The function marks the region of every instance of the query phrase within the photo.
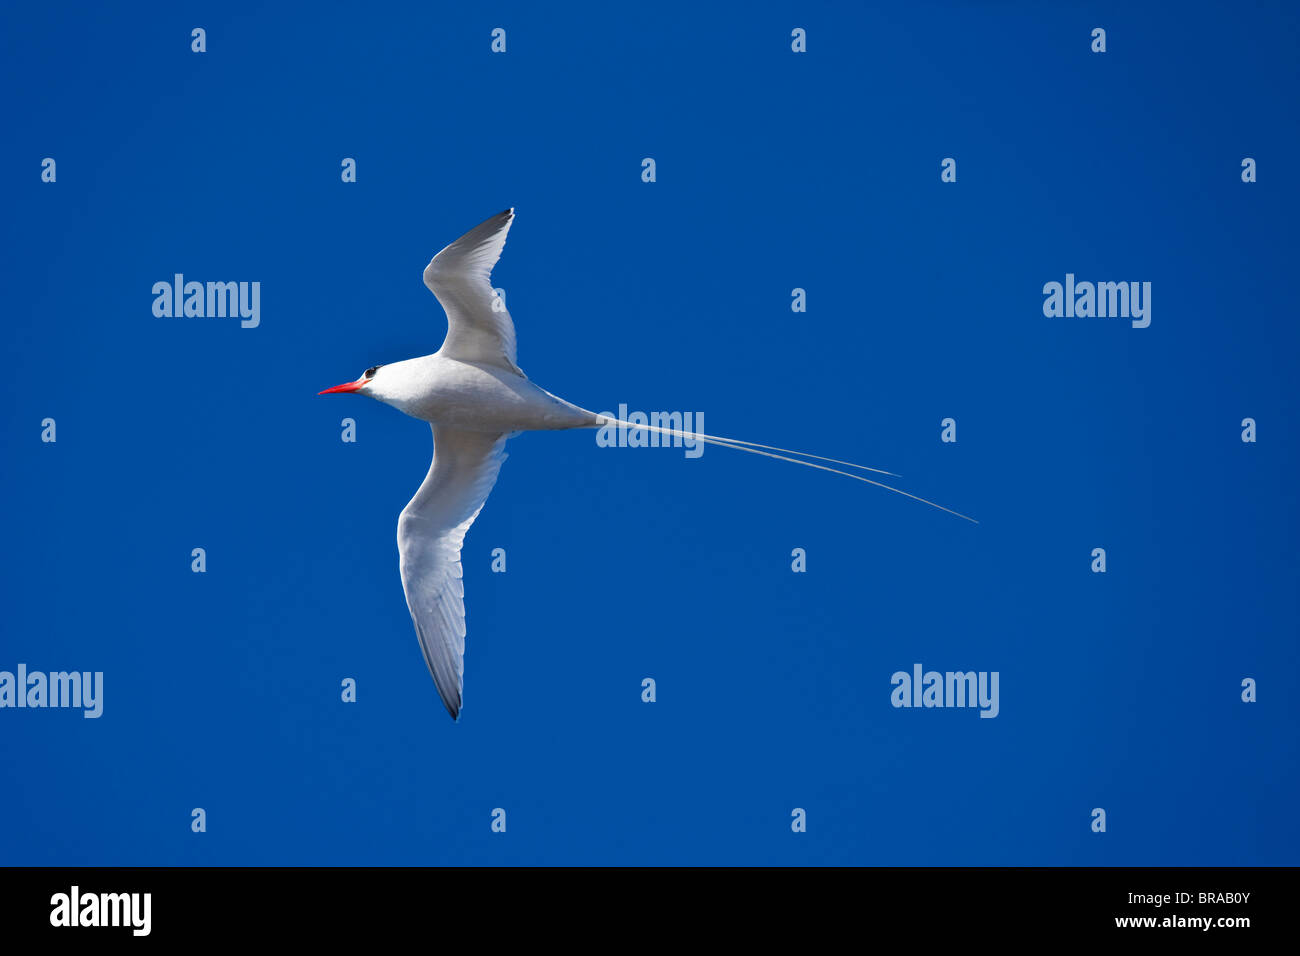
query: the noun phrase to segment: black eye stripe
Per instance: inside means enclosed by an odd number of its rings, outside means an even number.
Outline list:
[[[366,370],[363,374],[363,378],[371,378],[377,371],[381,366],[375,366]]]

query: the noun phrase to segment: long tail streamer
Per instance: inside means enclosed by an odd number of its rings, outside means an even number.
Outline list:
[[[632,423],[607,416],[600,416],[602,425],[616,425],[620,427],[644,430],[681,438],[700,441],[717,446],[730,448],[826,471],[864,482],[901,495],[976,524],[977,520],[931,501],[866,477],[804,459],[810,458],[894,477],[901,477],[893,473],[850,462],[772,446],[652,425]]]

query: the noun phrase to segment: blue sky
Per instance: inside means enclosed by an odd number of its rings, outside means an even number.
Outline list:
[[[0,708],[5,864],[1294,864],[1298,861],[1295,408],[1295,9],[1108,5],[658,4],[621,11],[585,5],[369,5],[295,11],[271,5],[8,6],[3,13],[4,196],[4,614],[0,669],[103,671],[105,713]],[[702,411],[706,431],[850,459],[901,473],[902,487],[981,519],[977,526],[856,482],[714,447],[694,461],[677,449],[600,449],[592,432],[521,435],[464,547],[468,633],[463,720],[448,720],[421,658],[398,580],[395,520],[429,465],[428,426],[365,399],[314,394],[371,366],[436,350],[446,321],[419,274],[436,250],[507,205],[518,213],[497,272],[518,329],[520,364],[539,385],[586,408]],[[1070,273],[1082,280],[1152,282],[1152,323],[1044,317],[1042,286]],[[892,708],[890,675],[924,667],[1000,673],[1000,711]],[[199,281],[260,281],[261,322],[153,316],[151,286],[178,273]],[[1092,28],[1107,29],[1107,52],[1090,52]],[[957,182],[940,182],[942,158],[957,159]],[[342,158],[357,159],[357,183],[341,182]],[[206,29],[207,52],[191,53],[191,28]],[[1241,182],[1242,158],[1257,160],[1258,182]],[[791,312],[791,289],[807,290],[807,313]],[[807,833],[791,832],[791,809],[807,810]],[[340,441],[342,417],[355,418],[358,441]],[[190,832],[194,807],[207,811],[207,833]],[[506,549],[507,573],[490,571],[492,549]],[[807,53],[791,52],[793,28],[807,30]],[[507,810],[507,833],[490,832],[495,807]]]

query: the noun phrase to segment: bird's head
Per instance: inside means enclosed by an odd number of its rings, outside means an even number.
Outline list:
[[[379,398],[371,388],[379,372],[384,366],[380,365],[369,368],[355,381],[342,384],[320,391],[318,395],[333,393],[358,392]]]

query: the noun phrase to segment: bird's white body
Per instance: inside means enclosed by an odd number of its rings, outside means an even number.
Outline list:
[[[356,392],[382,401],[433,426],[434,458],[423,483],[399,516],[397,539],[403,588],[424,657],[443,702],[453,719],[459,716],[462,701],[465,616],[460,546],[494,485],[506,454],[503,447],[510,436],[521,431],[595,427],[603,418],[560,399],[531,383],[517,364],[514,324],[490,283],[490,272],[501,254],[514,213],[509,209],[476,227],[433,257],[424,272],[424,281],[447,312],[448,331],[442,347],[433,354],[368,369],[360,379],[325,391]]]
[[[378,367],[366,390],[368,394],[395,407],[413,417],[445,427],[495,434],[529,430],[552,430],[597,426],[601,420],[597,415],[563,400],[542,389],[517,372],[497,366],[448,358],[438,353]]]
[[[501,254],[514,212],[510,209],[480,224],[435,255],[424,271],[424,282],[447,311],[448,331],[442,347],[434,354],[367,369],[360,379],[325,391],[354,392],[378,399],[432,425],[435,450],[429,473],[399,517],[397,538],[402,583],[424,658],[443,702],[454,719],[461,710],[466,626],[460,547],[493,487],[506,456],[504,445],[512,434],[522,431],[597,427],[607,423],[678,435],[836,473],[898,491],[874,480],[788,455],[797,455],[871,471],[876,469],[764,445],[609,419],[568,403],[533,384],[517,365],[515,331],[512,319],[490,284],[490,273]]]

